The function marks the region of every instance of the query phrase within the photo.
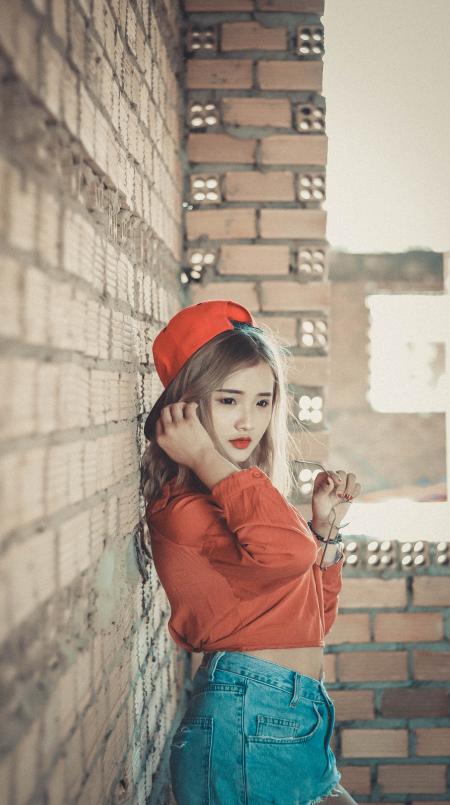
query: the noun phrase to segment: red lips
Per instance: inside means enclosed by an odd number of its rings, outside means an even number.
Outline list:
[[[244,439],[242,439],[244,438],[240,439],[230,440],[231,444],[239,449],[242,449],[247,448],[251,441],[252,440],[248,438]]]

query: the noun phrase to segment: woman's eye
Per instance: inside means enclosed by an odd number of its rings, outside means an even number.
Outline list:
[[[230,401],[232,402],[236,402],[237,401],[233,398],[221,398],[220,397],[219,402],[226,404]],[[259,407],[264,407],[264,408],[268,406],[269,402],[266,400],[262,400],[258,402]],[[265,405],[261,406],[260,403],[265,403],[263,404]]]

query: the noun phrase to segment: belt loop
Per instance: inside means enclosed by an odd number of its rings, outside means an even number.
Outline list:
[[[212,658],[210,658],[208,669],[208,681],[213,681],[216,668],[219,660],[226,652],[224,651],[217,651]]]
[[[294,671],[294,687],[293,694],[291,700],[289,704],[290,707],[295,707],[297,704],[300,696],[301,684],[301,677],[298,673]]]

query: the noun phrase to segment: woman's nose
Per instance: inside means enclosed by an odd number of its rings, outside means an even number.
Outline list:
[[[253,430],[253,425],[251,413],[243,413],[238,417],[237,424],[238,429],[243,427],[247,430]]]

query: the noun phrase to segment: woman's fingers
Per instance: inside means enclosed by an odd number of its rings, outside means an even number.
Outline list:
[[[356,483],[356,475],[353,473],[346,473],[345,470],[339,470],[334,472],[330,470],[329,474],[333,479],[336,484],[336,495],[347,500],[352,499],[358,495],[361,489],[360,484]]]
[[[186,403],[182,402],[176,402],[163,407],[160,416],[164,424],[176,423],[184,419],[183,413],[183,409]]]
[[[195,402],[188,403],[182,400],[163,407],[160,414],[160,418],[164,424],[164,425],[181,422],[186,419],[191,417],[195,411],[198,404]]]
[[[347,473],[345,480],[344,497],[348,499],[348,498],[353,497],[354,490],[356,481],[356,477],[354,473]]]

